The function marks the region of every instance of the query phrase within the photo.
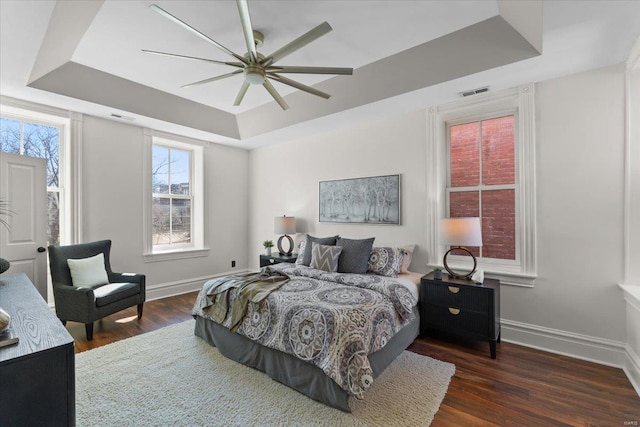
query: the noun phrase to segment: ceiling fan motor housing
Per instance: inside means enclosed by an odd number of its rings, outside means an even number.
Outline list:
[[[263,67],[259,65],[249,65],[245,67],[244,72],[245,79],[248,83],[256,85],[263,83],[265,79],[266,73]]]

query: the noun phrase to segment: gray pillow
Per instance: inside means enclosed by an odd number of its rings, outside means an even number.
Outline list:
[[[308,266],[310,265],[311,260],[312,244],[313,242],[324,245],[335,246],[337,240],[339,236],[338,235],[330,237],[319,238],[307,234],[302,262],[303,265]]]
[[[312,245],[312,257],[310,265],[311,268],[332,272],[336,272],[337,270],[339,256],[342,251],[342,247],[325,245],[318,244],[314,242]]]
[[[361,239],[360,240],[340,238],[337,239],[336,246],[341,246],[343,249],[339,259],[338,268],[338,272],[345,273],[350,273],[365,274],[367,271],[369,258],[375,238]]]

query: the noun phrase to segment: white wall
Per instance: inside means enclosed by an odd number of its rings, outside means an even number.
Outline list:
[[[625,370],[636,390],[640,395],[640,52],[640,38],[639,38],[628,60],[629,85],[628,89],[629,103],[629,154],[628,165],[629,169],[628,194],[628,239],[627,274],[623,288],[626,304],[627,326],[627,338]]]
[[[209,245],[211,250],[207,257],[157,262],[143,262],[142,201],[146,196],[143,192],[142,172],[143,156],[143,128],[89,116],[84,116],[83,121],[82,174],[82,211],[83,241],[112,239],[111,263],[114,270],[144,273],[147,277],[148,297],[153,298],[190,289],[197,289],[193,282],[201,284],[204,279],[231,270],[231,260],[236,260],[236,271],[247,267],[248,181],[248,151],[209,143],[205,149],[204,163],[208,209],[205,219]],[[159,293],[161,287],[168,288]]]
[[[538,277],[534,288],[503,286],[502,294],[503,338],[616,365],[621,365],[625,336],[625,315],[623,298],[616,286],[622,275],[624,104],[624,67],[614,66],[536,84],[537,117],[536,158],[537,165]],[[313,136],[293,142],[252,150],[250,157],[251,172],[250,187],[251,205],[249,251],[249,265],[256,266],[263,239],[273,238],[273,216],[285,214],[296,216],[304,231],[320,236],[338,234],[347,237],[376,237],[376,244],[418,243],[418,253],[410,269],[426,273],[425,199],[425,155],[426,133],[425,110],[382,121]],[[318,182],[322,180],[390,174],[402,174],[402,226],[385,226],[318,223]]]
[[[305,139],[266,147],[251,152],[251,215],[250,219],[249,262],[253,267],[258,267],[258,256],[262,250],[262,242],[267,239],[278,239],[273,230],[274,217],[284,215],[296,217],[298,233],[296,242],[306,233],[323,236],[337,234],[350,238],[376,237],[375,245],[386,244],[419,243],[424,240],[425,182],[425,152],[426,118],[422,111],[368,125],[316,135]],[[392,174],[401,174],[401,225],[354,225],[318,223],[318,181]],[[418,248],[414,265],[426,265],[424,247]]]
[[[630,79],[630,141],[630,198],[629,215],[630,229],[629,272],[627,280],[628,284],[635,285],[640,285],[640,58],[635,67],[631,72]]]

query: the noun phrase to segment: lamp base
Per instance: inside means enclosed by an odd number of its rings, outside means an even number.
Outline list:
[[[456,279],[464,279],[469,280],[476,270],[477,265],[477,261],[475,257],[468,249],[464,247],[457,246],[453,247],[446,252],[443,258],[444,269],[446,269],[450,276]],[[447,256],[454,250],[461,250],[467,253],[472,257],[473,261],[473,269],[468,274],[464,275],[459,274],[450,269],[447,263]]]
[[[292,253],[294,247],[294,243],[292,238],[289,236],[285,234],[278,239],[277,245],[279,252],[280,255],[285,255],[290,256]],[[289,245],[289,251],[285,252],[282,246],[282,241],[285,237],[288,239]]]

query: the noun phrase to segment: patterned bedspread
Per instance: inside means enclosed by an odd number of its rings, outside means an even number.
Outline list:
[[[371,368],[367,356],[385,346],[391,337],[413,319],[412,308],[417,302],[408,290],[394,279],[370,274],[363,275],[355,274],[331,273],[286,263],[269,267],[287,274],[291,280],[258,304],[250,303],[245,317],[236,332],[262,345],[291,354],[318,367],[350,395],[360,399],[373,380]],[[208,290],[215,280],[205,283],[196,300],[192,314],[208,318],[206,307],[212,304],[207,296]],[[231,315],[222,324],[228,327]],[[233,290],[228,298],[235,298]]]

